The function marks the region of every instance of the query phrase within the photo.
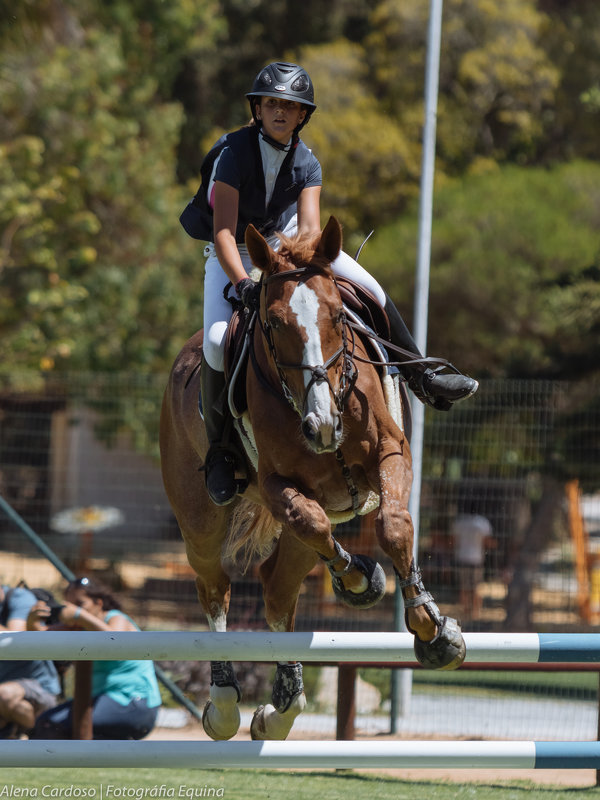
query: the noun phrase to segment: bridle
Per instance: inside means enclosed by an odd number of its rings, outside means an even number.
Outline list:
[[[345,312],[341,313],[340,321],[342,328],[342,344],[323,364],[311,365],[282,363],[278,357],[271,326],[267,319],[262,319],[260,313],[257,314],[260,327],[277,372],[284,398],[302,418],[310,390],[315,384],[326,383],[333,398],[338,411],[342,412],[347,398],[353,388],[358,376],[358,370],[354,361],[355,339],[354,332],[348,323]],[[323,275],[320,269],[308,266],[276,273],[261,278],[262,289],[261,298],[264,291],[265,303],[269,284],[281,280],[297,279],[298,281],[305,280],[314,275]],[[301,409],[297,404],[288,385],[285,373],[289,370],[306,370],[310,372],[310,378],[306,386]],[[342,358],[342,373],[339,388],[335,390],[328,375],[328,370]]]

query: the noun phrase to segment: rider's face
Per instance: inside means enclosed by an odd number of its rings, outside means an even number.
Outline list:
[[[302,123],[307,113],[303,105],[295,101],[271,97],[261,97],[260,102],[256,108],[256,116],[262,121],[263,129],[270,137],[283,144],[287,144],[295,128]]]

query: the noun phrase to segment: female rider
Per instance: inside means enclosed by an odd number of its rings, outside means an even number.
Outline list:
[[[201,386],[203,413],[210,448],[204,463],[208,493],[218,506],[232,501],[237,491],[234,455],[222,441],[225,418],[224,399],[224,337],[233,309],[222,293],[229,280],[244,304],[253,308],[257,302],[257,285],[248,276],[252,266],[243,240],[246,228],[251,222],[276,250],[278,243],[276,231],[291,235],[297,232],[310,235],[321,233],[320,214],[321,168],[317,159],[298,136],[316,108],[312,81],[303,67],[285,62],[273,62],[260,71],[248,95],[253,120],[249,125],[221,138],[211,150],[205,162],[203,186],[181,215],[182,226],[192,237],[207,241],[204,290],[204,360],[201,371]],[[441,374],[421,364],[410,363],[401,370],[418,399],[445,411],[455,402],[473,394],[479,388],[476,381],[459,373]],[[376,280],[350,256],[342,251],[331,267],[335,274],[352,280],[368,289],[379,301],[389,318],[393,344],[420,356],[419,351],[394,304]]]

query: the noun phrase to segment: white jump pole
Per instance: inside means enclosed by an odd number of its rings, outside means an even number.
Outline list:
[[[304,632],[282,633],[258,632],[157,632],[49,631],[45,632],[0,632],[0,660],[43,660],[48,659],[78,661],[125,660],[177,660],[250,661],[269,662],[295,660],[307,662],[366,662],[370,663],[415,662],[412,634],[397,632]],[[467,652],[466,660],[471,663],[503,662],[508,663],[569,662],[600,662],[600,634],[468,633],[464,635]]]
[[[470,741],[395,741],[381,742],[347,741],[276,741],[258,742],[238,741],[216,742],[181,741],[92,741],[13,740],[0,742],[0,767],[113,768],[184,768],[188,769],[231,768],[355,769],[360,768],[453,768],[600,768],[600,742]]]

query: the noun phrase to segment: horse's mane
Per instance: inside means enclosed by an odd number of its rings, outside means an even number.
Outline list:
[[[287,236],[282,233],[277,233],[280,242],[280,246],[277,255],[281,258],[277,261],[281,263],[280,259],[284,259],[287,262],[291,262],[297,267],[309,267],[314,270],[318,270],[322,271],[326,274],[331,274],[331,264],[325,256],[317,251],[316,247],[320,239],[320,234],[316,234],[312,235],[303,233],[298,233],[293,236]]]

